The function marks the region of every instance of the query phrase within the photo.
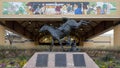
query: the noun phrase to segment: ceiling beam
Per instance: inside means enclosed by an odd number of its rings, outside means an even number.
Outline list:
[[[20,24],[16,21],[6,21],[4,25],[5,26],[9,28],[22,35],[25,36],[25,37],[33,40],[33,34],[29,31],[26,29]]]
[[[100,33],[108,29],[113,26],[114,26],[114,22],[112,21],[103,21],[101,22],[92,29],[85,33],[84,38],[85,36],[85,40],[99,34]]]

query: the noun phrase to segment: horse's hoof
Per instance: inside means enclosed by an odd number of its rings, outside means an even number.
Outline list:
[[[52,52],[52,50],[49,50],[49,52]]]

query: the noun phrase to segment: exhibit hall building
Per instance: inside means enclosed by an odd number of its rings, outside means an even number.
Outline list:
[[[28,39],[30,40],[26,40],[19,42],[15,42],[14,40],[13,44],[18,45],[16,44],[22,45],[20,44],[24,45],[21,47],[31,47],[31,48],[35,46],[36,45],[48,44],[52,42],[49,41],[51,39],[50,35],[46,33],[40,33],[39,30],[42,26],[43,25],[45,24],[56,27],[57,29],[61,24],[66,23],[61,19],[66,18],[73,19],[77,21],[78,23],[80,20],[84,20],[90,23],[86,24],[88,25],[83,25],[79,27],[79,29],[73,31],[75,32],[71,32],[71,36],[77,40],[78,45],[82,46],[86,46],[92,45],[91,41],[86,39],[90,39],[108,31],[112,29],[114,30],[114,36],[112,44],[114,46],[120,46],[120,41],[119,43],[120,37],[120,1],[118,0],[76,0],[0,0],[0,41],[0,45],[10,45],[6,40],[6,30],[8,30]],[[103,37],[103,42],[105,43],[110,43],[110,41],[108,41],[104,42],[105,38],[106,39],[108,38]],[[46,40],[48,40],[48,42],[45,43]]]

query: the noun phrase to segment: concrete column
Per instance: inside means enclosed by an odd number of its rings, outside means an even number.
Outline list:
[[[114,36],[112,34],[111,39],[111,46],[115,45],[114,44]]]
[[[79,41],[79,45],[81,46],[85,45],[84,44],[83,38],[80,38]]]
[[[120,46],[120,24],[116,26],[114,28],[114,46]]]
[[[0,45],[5,45],[5,30],[4,26],[0,25]]]

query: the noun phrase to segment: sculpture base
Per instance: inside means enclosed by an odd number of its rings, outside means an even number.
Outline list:
[[[29,61],[25,64],[23,68],[61,68],[59,67],[64,68],[99,68],[93,60],[84,52],[38,52],[34,54]]]

